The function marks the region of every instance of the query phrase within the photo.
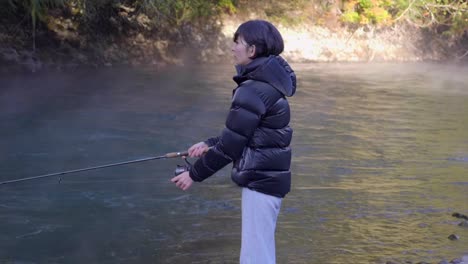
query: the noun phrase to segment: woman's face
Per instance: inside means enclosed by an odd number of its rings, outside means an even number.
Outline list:
[[[255,46],[249,46],[245,41],[242,36],[238,36],[237,40],[233,43],[232,50],[233,55],[235,60],[236,65],[246,65],[252,61],[251,57],[253,57],[255,53]]]

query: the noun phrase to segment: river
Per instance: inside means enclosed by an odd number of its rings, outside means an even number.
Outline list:
[[[455,212],[468,214],[468,68],[464,66],[416,63],[398,64],[388,63],[376,64],[292,64],[298,76],[297,94],[291,98],[293,137],[292,191],[284,199],[277,227],[277,263],[376,263],[414,261],[438,262],[443,259],[449,260],[468,254],[468,229],[457,226],[460,220],[450,216]],[[240,241],[240,189],[231,182],[228,167],[202,183],[197,183],[187,192],[180,191],[169,181],[177,164],[183,164],[181,159],[154,161],[10,184],[0,185],[0,263],[238,263]],[[121,67],[27,74],[0,75],[0,177],[2,181],[153,156],[186,149],[192,144],[220,133],[227,113],[234,83],[231,78],[235,70],[229,65],[193,66],[162,69]],[[460,236],[457,242],[447,238],[451,233]]]

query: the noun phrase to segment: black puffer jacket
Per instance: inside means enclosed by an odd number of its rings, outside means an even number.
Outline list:
[[[207,178],[231,162],[233,161],[232,180],[240,186],[245,187],[263,193],[283,198],[290,191],[291,177],[290,167],[291,161],[291,150],[289,146],[292,138],[292,130],[289,126],[290,116],[290,108],[285,96],[291,96],[295,93],[296,85],[296,78],[294,72],[284,59],[278,56],[260,57],[243,67],[237,67],[238,75],[234,76],[234,81],[239,85],[234,91],[230,110],[226,122],[226,126],[223,130],[221,136],[209,139],[205,142],[212,148],[191,167],[190,176],[194,181],[201,181]]]

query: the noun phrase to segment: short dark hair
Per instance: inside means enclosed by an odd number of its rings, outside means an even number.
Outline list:
[[[284,44],[283,39],[280,33],[277,28],[268,21],[260,20],[250,20],[240,25],[234,34],[233,40],[236,42],[241,35],[248,45],[255,45],[255,53],[254,58],[261,57],[266,57],[272,55],[278,55],[283,52],[284,48]]]

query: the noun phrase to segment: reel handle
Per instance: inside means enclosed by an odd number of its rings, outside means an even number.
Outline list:
[[[189,171],[192,165],[185,157],[184,160],[185,161],[187,165],[177,165],[174,173],[175,175],[176,176],[177,176],[184,172]]]

